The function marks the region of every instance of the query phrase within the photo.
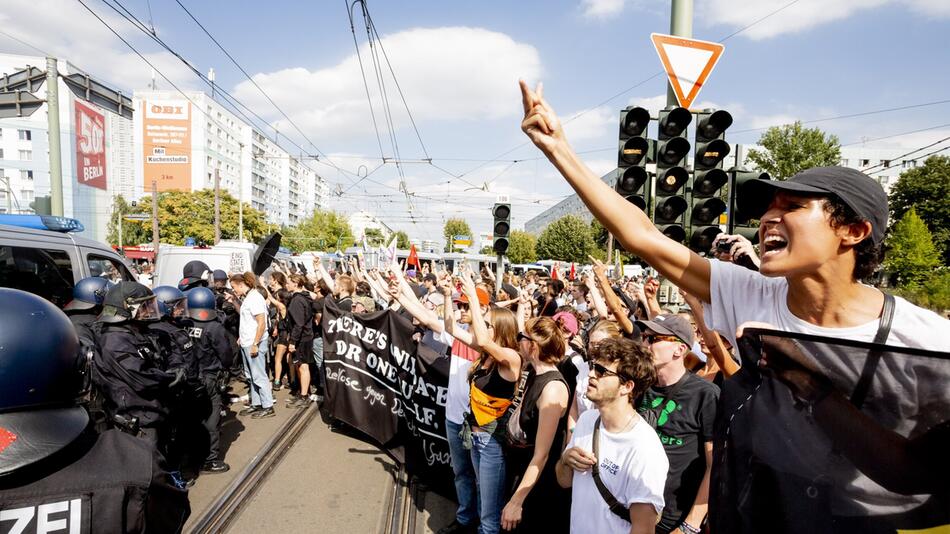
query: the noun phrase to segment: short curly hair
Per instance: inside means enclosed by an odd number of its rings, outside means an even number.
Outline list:
[[[855,264],[852,274],[853,280],[858,281],[866,279],[874,273],[883,259],[883,245],[874,243],[872,237],[868,236],[854,247],[855,257]],[[829,215],[832,227],[837,228],[853,224],[868,222],[866,218],[860,216],[850,207],[837,197],[832,195],[825,198],[824,209]]]
[[[641,343],[621,337],[610,337],[599,342],[592,348],[590,356],[591,361],[606,363],[618,362],[617,371],[622,380],[634,382],[634,387],[630,394],[630,403],[634,404],[634,399],[654,384],[657,380],[656,371],[651,352]]]

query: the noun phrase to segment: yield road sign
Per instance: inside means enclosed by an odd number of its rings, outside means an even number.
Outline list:
[[[717,43],[662,34],[652,33],[651,38],[663,65],[680,106],[688,109],[698,95],[706,80],[718,61],[724,49],[724,45]]]

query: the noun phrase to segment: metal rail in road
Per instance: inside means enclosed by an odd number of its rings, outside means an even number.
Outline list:
[[[255,455],[241,473],[233,480],[195,523],[188,532],[192,534],[215,534],[225,532],[233,520],[237,518],[242,504],[246,504],[288,451],[294,444],[318,412],[317,404],[311,403],[307,408],[300,410],[281,427]]]

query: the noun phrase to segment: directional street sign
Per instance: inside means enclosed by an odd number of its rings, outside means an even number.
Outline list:
[[[697,97],[699,92],[718,61],[724,49],[724,45],[717,43],[661,34],[653,33],[651,38],[659,56],[680,106],[688,109]]]

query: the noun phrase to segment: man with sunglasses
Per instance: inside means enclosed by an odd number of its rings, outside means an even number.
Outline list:
[[[607,338],[592,347],[587,397],[598,409],[584,411],[579,417],[572,436],[556,466],[557,479],[561,487],[572,487],[571,533],[630,533],[651,534],[664,505],[663,495],[669,461],[656,435],[637,413],[634,407],[634,399],[653,383],[656,376],[649,352],[635,341],[622,338]],[[595,475],[619,505],[617,512],[612,511],[595,480]]]
[[[666,505],[656,529],[657,534],[676,533],[691,534],[699,532],[707,513],[713,448],[713,429],[719,394],[717,386],[687,371],[685,363],[694,341],[694,330],[688,320],[678,314],[657,315],[652,321],[636,321],[636,326],[642,330],[646,347],[651,351],[657,375],[656,383],[644,391],[637,408],[639,413],[655,430],[669,458],[669,470],[664,494]]]

